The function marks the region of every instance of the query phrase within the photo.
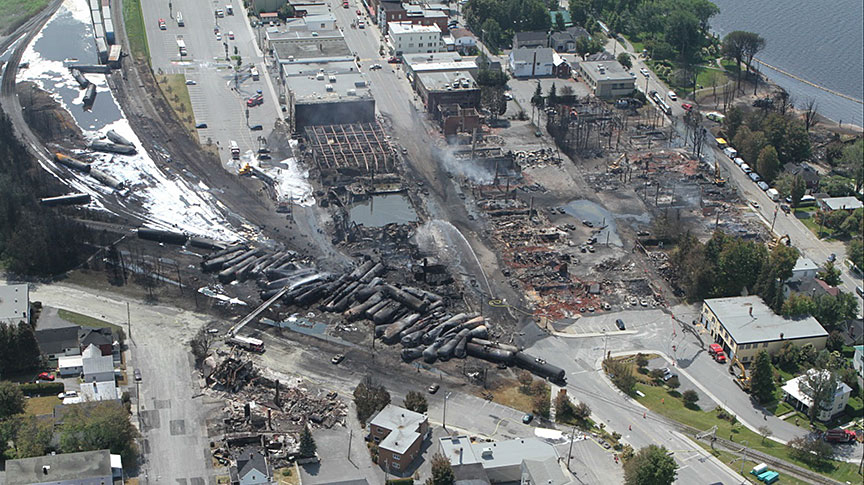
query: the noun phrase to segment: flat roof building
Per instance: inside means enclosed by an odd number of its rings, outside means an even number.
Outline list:
[[[480,100],[480,90],[470,73],[466,71],[455,71],[451,72],[423,72],[416,74],[416,86],[418,94],[426,106],[427,112],[433,113],[437,119],[440,105],[458,105],[463,108],[478,108]]]
[[[592,90],[594,95],[599,98],[608,98],[618,96],[623,96],[631,94],[635,88],[635,79],[618,61],[595,61],[579,62],[578,69],[580,74]]]
[[[388,22],[388,35],[391,54],[399,56],[406,54],[417,53],[432,53],[442,51],[443,45],[441,38],[442,34],[441,30],[436,24],[428,25],[422,25],[404,21],[402,22]]]
[[[864,207],[864,203],[863,203],[855,197],[849,196],[845,197],[827,197],[818,199],[818,201],[823,210],[827,210],[831,211],[838,210],[846,210],[850,211]]]
[[[557,461],[558,456],[553,445],[536,438],[521,438],[498,442],[473,442],[466,436],[456,436],[439,438],[439,450],[442,455],[449,459],[455,474],[459,473],[458,469],[465,467],[476,468],[476,464],[481,464],[489,482],[493,483],[510,482],[519,482],[523,476],[523,462],[531,462],[536,461],[545,462],[550,459]],[[537,464],[529,464],[528,468],[533,470],[539,477],[541,473]],[[560,482],[567,485],[571,482]]]
[[[373,441],[378,444],[379,453],[378,464],[384,467],[387,471],[400,473],[408,467],[420,453],[421,444],[429,434],[428,416],[418,413],[388,403],[370,422],[370,435]]]
[[[65,453],[6,461],[6,485],[33,485],[40,484],[63,485],[106,485],[114,483],[115,478],[122,484],[122,471],[111,464],[118,465],[118,455],[111,455],[109,450],[100,450],[87,452]]]
[[[734,357],[743,363],[749,363],[754,359],[757,352],[764,349],[773,354],[780,350],[785,343],[790,342],[797,346],[812,344],[817,351],[824,348],[828,334],[815,318],[809,316],[805,318],[793,319],[775,314],[758,296],[718,298],[704,300],[700,321],[709,331],[713,341],[721,345],[730,358]]]

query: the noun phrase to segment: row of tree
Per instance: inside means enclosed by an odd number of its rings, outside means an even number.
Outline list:
[[[66,192],[67,188],[40,168],[16,137],[9,119],[3,112],[0,116],[0,260],[5,262],[9,271],[21,275],[44,276],[62,273],[78,265],[88,255],[85,241],[92,240],[90,232],[81,224],[39,204],[39,198],[60,195]]]
[[[776,178],[785,163],[798,163],[808,160],[811,155],[811,145],[809,135],[803,123],[788,112],[784,114],[779,112],[766,112],[758,110],[746,113],[736,106],[728,110],[724,123],[724,132],[738,152],[740,157],[755,168],[762,178],[770,183]]]
[[[0,322],[0,376],[37,369],[41,362],[41,354],[35,336],[35,329],[32,324],[25,322],[20,322],[16,325],[8,325]]]
[[[728,235],[721,231],[716,231],[704,245],[693,235],[688,233],[679,239],[677,248],[671,253],[670,260],[673,271],[673,283],[682,289],[690,300],[701,300],[708,298],[737,296],[743,293],[758,294],[776,311],[780,311],[783,303],[782,283],[790,277],[799,254],[795,248],[778,244],[770,253],[765,245],[759,242],[749,241]]]
[[[474,33],[480,36],[482,41],[493,49],[508,45],[510,40],[516,32],[527,31],[540,31],[549,32],[551,25],[549,6],[542,0],[469,0],[463,8],[463,14],[467,24]]]

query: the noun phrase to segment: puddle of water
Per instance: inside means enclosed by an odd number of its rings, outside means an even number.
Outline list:
[[[629,219],[638,221],[646,224],[650,222],[651,218],[649,214],[614,214],[592,201],[582,199],[573,201],[563,206],[566,213],[581,221],[590,221],[596,229],[605,225],[606,227],[598,232],[597,237],[598,243],[606,243],[608,234],[608,243],[620,247],[624,245],[623,244],[617,232],[616,219]]]
[[[370,199],[354,204],[349,211],[351,221],[369,227],[382,227],[391,223],[404,224],[417,221],[417,215],[406,196],[398,194],[373,195]]]

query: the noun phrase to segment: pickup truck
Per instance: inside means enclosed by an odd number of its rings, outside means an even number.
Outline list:
[[[852,442],[856,440],[856,435],[854,431],[850,430],[841,429],[833,429],[826,431],[824,437],[825,441],[833,443],[845,443]]]

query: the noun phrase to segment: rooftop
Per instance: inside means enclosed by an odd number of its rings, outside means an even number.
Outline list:
[[[851,196],[845,197],[829,197],[820,199],[821,203],[825,205],[830,210],[852,210],[864,207],[863,203],[855,197]]]
[[[80,326],[70,324],[70,326],[39,329],[35,332],[36,338],[40,351],[44,354],[56,354],[62,352],[68,348],[77,348],[79,344],[79,336]]]
[[[588,61],[580,63],[582,70],[589,76],[596,81],[631,81],[634,79],[630,73],[624,69],[622,65],[616,61]]]
[[[309,60],[350,60],[354,58],[352,52],[339,31],[322,31],[316,32],[292,31],[290,32],[280,32],[271,36],[269,32],[270,43],[279,61],[283,63],[302,62]]]
[[[467,436],[458,436],[454,437],[441,437],[439,442],[442,454],[449,459],[452,465],[481,463],[486,470],[503,467],[520,465],[523,460],[544,460],[548,458],[557,458],[557,454],[553,446],[537,438],[522,438],[497,442],[482,442],[472,443]]]
[[[82,352],[83,372],[85,376],[109,372],[113,374],[114,371],[113,360],[112,356],[103,356],[101,350],[96,346],[91,344]]]
[[[330,101],[349,98],[354,99],[372,95],[364,74],[357,67],[353,60],[349,61],[287,63],[281,65],[288,89],[292,92],[296,100],[305,102]]]
[[[417,73],[417,80],[425,87],[427,91],[451,91],[473,89],[477,89],[477,85],[470,73],[466,71],[451,71],[447,72],[421,72]]]
[[[796,262],[793,268],[793,272],[809,271],[818,270],[819,266],[815,262],[808,258],[804,257],[799,257]]]
[[[797,319],[792,319],[777,315],[766,305],[759,296],[738,297],[707,299],[704,302],[718,318],[725,329],[738,345],[748,343],[796,339],[827,336],[828,334],[813,316]]]
[[[80,389],[80,395],[83,399],[83,401],[113,401],[120,398],[117,387],[113,379],[109,381],[87,383],[82,383]]]
[[[0,321],[13,320],[27,320],[29,315],[29,289],[27,284],[13,284],[9,285],[0,285]]]
[[[524,32],[519,32],[514,35],[514,43],[521,43],[530,42],[534,43],[539,42],[545,42],[547,39],[547,33],[542,31],[528,31]]]
[[[783,391],[792,396],[797,400],[803,403],[809,407],[812,405],[812,398],[808,395],[802,392],[799,387],[799,383],[807,375],[818,372],[826,373],[831,371],[825,370],[808,369],[807,373],[789,380],[782,387]],[[843,382],[838,379],[835,391],[834,398],[841,396],[846,393],[851,392],[851,388]]]
[[[75,483],[90,483],[85,479],[100,479],[112,477],[110,450],[86,451],[85,452],[67,453],[6,461],[6,485],[22,485],[48,483],[53,484],[68,480],[75,480]]]
[[[72,356],[62,356],[58,357],[58,368],[67,368],[82,367],[83,363],[82,356],[78,355]]]
[[[552,64],[554,59],[554,50],[547,47],[531,49],[523,47],[518,48],[518,49],[511,51],[511,55],[514,61],[518,63],[522,62],[530,64],[533,63],[536,55],[536,62],[539,64]]]
[[[420,436],[419,429],[420,425],[428,419],[426,415],[418,413],[396,406],[392,404],[388,404],[385,408],[380,411],[372,420],[369,424],[390,430],[390,432],[385,439],[380,442],[379,447],[398,453],[404,453],[416,440]]]
[[[527,459],[523,461],[523,470],[530,478],[532,484],[557,485],[569,485],[577,483],[567,476],[562,469],[561,464],[556,457],[549,457],[543,460],[529,460]]]
[[[388,30],[391,35],[395,35],[417,33],[441,33],[440,28],[435,24],[426,26],[426,25],[413,24],[409,22],[388,22]]]

